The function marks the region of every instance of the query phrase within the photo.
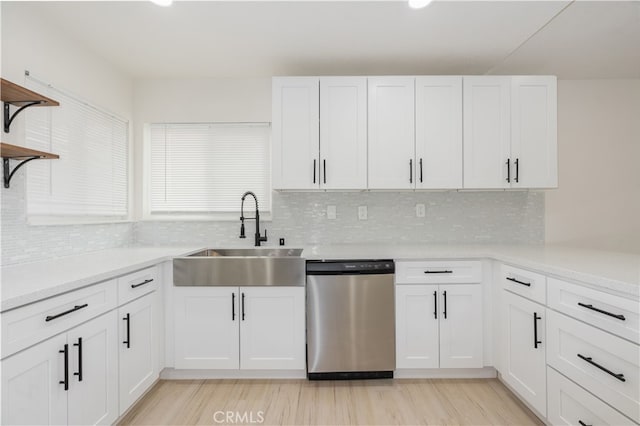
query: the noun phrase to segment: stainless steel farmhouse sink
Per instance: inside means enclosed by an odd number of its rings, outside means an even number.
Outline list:
[[[185,257],[173,258],[173,280],[175,286],[304,286],[305,280],[305,259],[301,258],[302,249],[268,248],[249,248],[245,249],[207,249]]]

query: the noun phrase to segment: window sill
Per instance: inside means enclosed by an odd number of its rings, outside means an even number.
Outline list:
[[[45,226],[82,225],[105,224],[111,224],[134,223],[133,220],[120,217],[116,218],[104,217],[78,216],[27,216],[27,224],[33,226]]]
[[[240,212],[235,212],[233,213],[201,214],[160,213],[145,214],[141,220],[142,222],[165,221],[181,221],[204,222],[240,222]],[[272,215],[270,211],[260,215],[260,222],[272,222]],[[251,222],[253,220],[248,218],[253,216],[254,212],[250,212],[246,217],[245,221]]]

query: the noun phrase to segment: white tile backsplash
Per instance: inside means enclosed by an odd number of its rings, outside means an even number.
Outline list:
[[[260,224],[268,229],[269,245],[277,245],[279,238],[285,238],[287,245],[358,243],[409,243],[458,244],[491,243],[537,244],[544,243],[544,193],[523,191],[469,192],[448,191],[444,192],[317,192],[313,193],[273,192],[273,219]],[[1,252],[3,265],[35,261],[134,244],[151,245],[188,244],[249,246],[253,245],[254,221],[246,221],[247,240],[239,240],[239,220],[226,222],[148,221],[133,223],[82,225],[33,226],[26,223],[24,177],[19,173],[12,179],[11,188],[2,190]],[[416,204],[424,204],[426,209],[425,217],[416,218]],[[367,220],[359,220],[358,206],[367,206]],[[336,206],[336,219],[328,220],[327,206]]]
[[[269,240],[267,245],[277,245],[278,238],[285,237],[288,245],[359,243],[457,243],[461,244],[488,243],[541,244],[544,238],[544,193],[523,191],[473,192],[425,192],[297,193],[291,192],[273,193],[273,220],[260,225],[268,229]],[[149,221],[136,223],[134,230],[136,243],[153,245],[178,244],[228,245],[251,245],[255,226],[252,220],[246,223],[247,239],[243,242],[239,237],[239,220],[231,222],[203,222]],[[419,202],[427,207],[425,217],[416,218],[416,206]],[[327,206],[336,206],[337,216],[334,221],[327,218]],[[358,220],[358,206],[367,206],[367,220]]]

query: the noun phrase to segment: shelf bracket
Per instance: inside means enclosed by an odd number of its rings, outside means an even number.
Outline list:
[[[25,159],[18,164],[12,171],[10,169],[9,158],[3,158],[4,183],[5,188],[10,188],[10,182],[17,170],[27,163],[33,160],[40,159],[40,156],[34,156]]]
[[[10,126],[12,122],[18,114],[28,107],[45,103],[45,101],[31,101],[20,107],[12,114],[10,114],[10,103],[6,102],[4,104],[4,132],[8,134],[10,130]]]

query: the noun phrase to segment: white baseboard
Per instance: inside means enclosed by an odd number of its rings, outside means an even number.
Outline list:
[[[497,371],[492,367],[485,367],[483,368],[447,369],[398,369],[394,371],[394,378],[400,379],[417,378],[457,379],[468,378],[497,378]]]
[[[306,379],[306,370],[194,370],[190,370],[169,368],[165,368],[160,374],[160,379],[177,380],[217,379]]]

